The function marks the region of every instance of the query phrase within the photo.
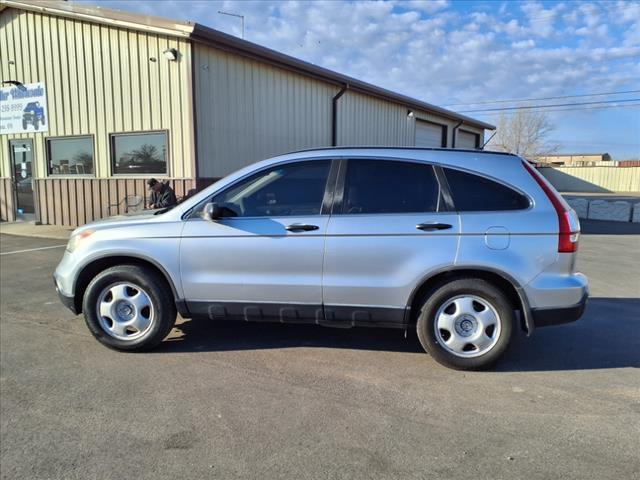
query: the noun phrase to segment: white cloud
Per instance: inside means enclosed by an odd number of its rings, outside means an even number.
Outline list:
[[[533,39],[528,39],[526,40],[518,41],[511,43],[511,47],[515,49],[529,49],[535,47],[536,43]]]
[[[447,0],[406,0],[404,1],[399,1],[394,3],[399,7],[410,9],[427,13],[432,14],[442,10],[449,6],[450,2]]]

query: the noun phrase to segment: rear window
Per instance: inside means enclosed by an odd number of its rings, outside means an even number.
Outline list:
[[[516,191],[499,183],[480,176],[453,169],[443,168],[451,191],[456,211],[492,211],[521,210],[530,207],[530,202],[528,198]]]

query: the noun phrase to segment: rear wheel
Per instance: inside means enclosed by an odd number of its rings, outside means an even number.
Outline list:
[[[515,317],[512,305],[502,291],[484,279],[464,278],[440,285],[430,292],[424,301],[417,322],[417,333],[423,347],[440,363],[448,367],[465,370],[476,370],[488,368],[496,362],[508,347],[512,336]]]
[[[110,348],[125,351],[141,351],[148,350],[158,345],[169,333],[175,324],[176,310],[172,295],[167,295],[171,290],[165,279],[154,271],[135,265],[118,265],[105,270],[96,276],[88,286],[83,299],[83,307],[85,322],[96,339]]]

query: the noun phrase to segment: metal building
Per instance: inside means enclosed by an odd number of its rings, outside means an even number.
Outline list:
[[[145,198],[145,180],[152,177],[171,182],[178,197],[259,159],[297,149],[338,145],[373,145],[478,148],[483,144],[485,130],[494,126],[354,79],[196,24],[53,1],[29,0],[0,0],[0,217],[11,222],[20,216],[43,223],[75,226],[105,216],[126,211],[128,197]]]

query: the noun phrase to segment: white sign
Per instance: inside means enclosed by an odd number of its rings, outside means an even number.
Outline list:
[[[47,132],[48,128],[48,120],[45,86],[43,82],[14,86],[0,88],[0,134]]]

